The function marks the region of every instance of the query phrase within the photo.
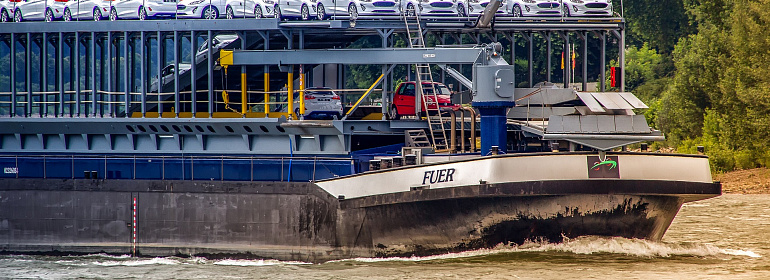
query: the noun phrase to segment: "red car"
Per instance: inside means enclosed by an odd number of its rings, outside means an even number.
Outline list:
[[[399,84],[393,96],[392,104],[388,116],[391,119],[398,119],[402,116],[411,116],[415,115],[415,90],[416,82],[412,81],[410,82],[403,82]],[[433,90],[437,88],[437,96],[440,109],[441,108],[459,109],[460,105],[452,103],[450,95],[451,93],[449,89],[443,84],[436,82],[422,82],[424,94],[430,99],[433,99]],[[422,103],[421,112],[425,112],[425,103]],[[434,110],[436,105],[430,105],[429,108]]]

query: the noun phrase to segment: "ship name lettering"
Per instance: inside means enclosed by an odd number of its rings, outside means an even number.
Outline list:
[[[422,183],[423,185],[428,184],[432,184],[439,183],[455,181],[454,180],[453,176],[456,170],[453,168],[447,168],[449,169],[444,169],[425,171],[424,176]]]

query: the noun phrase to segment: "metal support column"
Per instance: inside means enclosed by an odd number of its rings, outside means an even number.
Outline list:
[[[173,75],[174,79],[174,109],[173,111],[175,118],[179,118],[179,111],[181,110],[180,105],[180,99],[179,76],[179,56],[180,48],[179,39],[179,35],[178,31],[173,31],[173,38],[174,54],[173,52],[174,60],[174,71]],[[191,52],[194,57],[196,50],[192,48]],[[192,64],[191,68],[195,66]]]
[[[96,60],[96,40],[97,40],[95,32],[91,32],[90,43],[90,53],[91,83],[91,110],[90,115],[95,117],[97,115],[98,89],[96,75],[97,77]]]
[[[123,32],[123,62],[124,60],[123,67],[123,73],[124,81],[123,79],[124,87],[124,113],[126,118],[130,118],[130,89],[129,68],[133,66],[129,62],[129,53],[128,51],[129,47],[130,37],[128,32]]]
[[[383,115],[382,119],[384,120],[388,112],[389,104],[390,100],[388,94],[389,85],[387,77],[383,77],[382,82],[381,105],[381,112]],[[381,38],[381,48],[387,48],[388,46],[389,39],[392,34],[394,30],[390,29],[385,31],[377,29],[377,31]],[[382,75],[388,75],[387,71],[390,65],[381,65],[381,71]],[[443,78],[443,71],[442,69],[442,80]],[[443,36],[441,38],[443,41]],[[442,40],[442,44],[444,43]]]
[[[270,69],[269,65],[265,65],[263,69],[264,75],[264,97],[263,97],[265,117],[269,117],[270,107],[269,103],[270,99],[270,94],[268,93],[270,90],[270,78],[269,69]],[[268,31],[264,31],[264,33],[260,32],[262,38],[264,43],[263,44],[264,50],[269,50],[269,46],[270,40]]]
[[[156,45],[157,63],[157,97],[156,95],[158,118],[162,117],[163,108],[162,103],[162,97],[161,95],[163,86],[162,77],[163,62],[164,60],[163,36],[161,31],[157,31]]]
[[[24,116],[29,117],[32,115],[32,105],[33,101],[32,90],[32,73],[31,69],[32,63],[31,64],[32,56],[32,42],[33,40],[31,32],[26,34],[25,61],[25,71],[26,73],[25,84],[27,92],[25,111]]]
[[[116,106],[114,102],[113,93],[115,89],[114,83],[116,79],[113,79],[113,76],[117,74],[114,73],[113,50],[113,42],[114,38],[112,32],[107,32],[107,40],[104,45],[107,50],[107,62],[102,64],[107,66],[106,82],[107,86],[106,85],[107,96],[106,100],[108,103],[107,107],[109,112],[108,116],[114,117],[116,112]]]
[[[249,111],[248,105],[247,84],[247,66],[243,65],[245,66],[241,66],[241,113],[245,118],[245,114]],[[241,49],[244,50],[247,48],[246,39],[246,34],[242,32],[239,35],[241,39]]]
[[[606,34],[607,36],[606,31],[601,31],[601,41],[600,64],[600,92],[604,92],[606,88],[605,82],[606,84]]]
[[[587,57],[588,51],[588,45],[587,47],[589,33],[584,31],[583,33],[582,31],[583,46],[582,63],[582,91],[587,91],[587,75],[588,55]]]
[[[16,34],[11,32],[10,37],[10,70],[10,74],[11,104],[11,108],[10,117],[16,117],[16,103],[17,99],[16,78]]]
[[[47,116],[49,103],[48,87],[48,42],[49,40],[48,33],[43,33],[40,46],[40,57],[41,81],[40,88],[41,94],[40,117]]]
[[[304,91],[306,87],[305,82],[305,70],[303,65],[299,65],[299,100],[300,102],[299,107],[299,111],[301,116],[297,116],[298,119],[302,119],[304,115],[304,109],[305,105],[304,96]],[[304,31],[300,29],[299,34],[299,48],[300,50],[304,49]]]
[[[571,88],[572,66],[572,62],[571,60],[572,56],[571,52],[572,52],[570,43],[569,32],[565,32],[562,34],[560,33],[564,42],[564,46],[563,51],[564,55],[562,63],[564,63],[564,79],[563,77],[564,84],[564,88]]]
[[[64,61],[63,52],[64,42],[65,38],[63,33],[59,31],[58,35],[56,60],[57,70],[58,103],[58,109],[57,116],[64,117],[64,99],[65,89],[64,91],[63,62]]]
[[[74,70],[75,68],[74,75],[75,79],[74,80],[75,87],[74,92],[75,90],[76,104],[76,116],[79,117],[81,116],[81,100],[80,77],[80,33],[76,31],[73,45],[75,53],[75,57],[70,60],[74,65]]]
[[[207,51],[206,49],[207,56],[207,61],[208,77],[207,75],[208,83],[208,117],[213,118],[214,107],[215,97],[214,99],[213,80],[213,74],[214,60],[212,56],[212,47],[213,41],[212,34],[213,34],[211,30],[207,30]]]
[[[195,30],[190,32],[191,58],[191,72],[190,70],[191,76],[191,97],[190,95],[191,102],[191,110],[192,118],[195,118],[197,113],[197,87],[196,83],[197,77],[197,57],[196,59],[197,53],[197,39]]]
[[[619,58],[620,72],[621,70],[620,76],[621,74],[620,81],[620,92],[625,92],[625,81],[626,83],[625,74],[625,30],[621,28],[620,32],[619,49]]]
[[[145,87],[147,79],[147,68],[149,61],[147,57],[147,37],[145,31],[140,31],[140,41],[139,43],[141,60],[140,63],[140,78],[141,86],[140,84],[141,102],[141,118],[146,118],[146,102],[147,92]]]
[[[546,73],[546,80],[547,82],[551,82],[551,72],[552,66],[551,68],[552,62],[552,46],[551,35],[549,31],[546,31],[545,34],[547,43],[546,58],[547,56]]]

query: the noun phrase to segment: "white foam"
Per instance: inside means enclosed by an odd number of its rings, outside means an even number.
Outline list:
[[[93,264],[101,266],[135,266],[156,265],[178,265],[182,263],[178,260],[166,258],[154,258],[152,259],[135,259],[119,261],[112,261],[94,262]]]
[[[215,265],[234,266],[263,266],[286,265],[298,265],[309,264],[311,263],[297,262],[282,261],[272,260],[246,260],[228,259],[221,260],[214,262]]]
[[[678,256],[693,256],[704,257],[711,256],[718,257],[727,255],[760,258],[760,255],[749,250],[731,249],[722,249],[710,244],[673,244],[637,239],[631,239],[615,237],[611,238],[588,236],[565,241],[561,243],[533,242],[526,242],[521,245],[505,245],[501,244],[492,249],[485,249],[421,257],[414,256],[410,257],[368,258],[357,258],[334,261],[333,262],[351,261],[360,262],[379,262],[400,261],[413,262],[448,259],[464,258],[489,255],[525,252],[559,252],[585,255],[598,254],[620,254],[632,256],[650,258]]]

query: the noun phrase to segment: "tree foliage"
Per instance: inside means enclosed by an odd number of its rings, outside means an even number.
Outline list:
[[[712,167],[718,171],[766,166],[770,163],[770,152],[767,147],[770,142],[770,85],[770,77],[766,74],[770,56],[770,31],[766,27],[770,22],[770,12],[767,8],[769,1],[736,0],[729,3],[722,1],[689,1],[691,15],[698,28],[698,33],[680,40],[673,53],[677,73],[659,102],[656,122],[668,136],[671,142],[685,152],[695,145],[704,145],[712,159]]]

